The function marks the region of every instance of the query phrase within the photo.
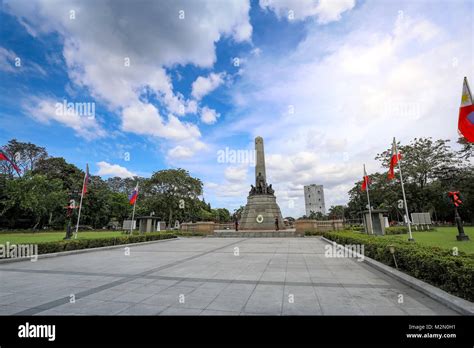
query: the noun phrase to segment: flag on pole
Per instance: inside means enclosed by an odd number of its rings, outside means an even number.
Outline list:
[[[364,173],[362,187],[361,186],[362,191],[366,191],[368,189],[370,182],[370,178],[367,174],[365,168],[365,164],[364,166]]]
[[[86,171],[84,181],[82,194],[83,192],[83,194],[87,193],[87,187],[90,176],[89,175],[89,171],[88,164],[86,164]]]
[[[84,195],[87,191],[87,186],[89,178],[89,168],[87,163],[86,166],[86,172],[84,177],[82,190],[79,208],[78,216],[76,225],[75,238],[76,240],[77,238],[77,236],[79,227],[79,223],[81,215],[82,205]]]
[[[0,151],[0,161],[4,160],[10,163],[15,170],[20,176],[21,171],[19,167],[1,150]]]
[[[469,143],[474,143],[474,105],[472,95],[469,88],[468,82],[466,77],[464,77],[463,88],[462,93],[461,104],[459,112],[458,130],[464,137]]]
[[[392,151],[390,161],[390,166],[389,170],[388,177],[389,180],[394,179],[395,176],[394,171],[395,166],[399,163],[398,162],[402,157],[402,155],[398,153],[398,150],[397,150],[395,138],[393,138]]]
[[[134,205],[137,199],[138,195],[138,184],[137,184],[134,190],[130,196],[129,197],[129,201],[130,205]]]

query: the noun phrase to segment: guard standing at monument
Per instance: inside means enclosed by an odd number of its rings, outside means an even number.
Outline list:
[[[279,231],[279,220],[277,215],[275,218],[275,225],[276,231]]]
[[[235,231],[238,231],[238,228],[239,224],[237,216],[235,218]]]

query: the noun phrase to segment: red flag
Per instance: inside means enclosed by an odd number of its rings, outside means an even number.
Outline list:
[[[459,197],[460,193],[459,191],[450,191],[452,192],[448,192],[448,196],[452,199],[454,205],[457,207],[462,204],[462,202]]]
[[[10,163],[15,170],[18,174],[19,176],[21,172],[21,171],[19,167],[10,159],[7,156],[4,152],[0,150],[0,161],[3,160],[4,160]]]
[[[395,176],[394,171],[395,166],[399,163],[398,162],[402,157],[402,155],[398,153],[396,146],[395,138],[393,138],[392,151],[391,157],[390,160],[390,166],[389,170],[388,177],[389,180],[394,179]]]
[[[87,193],[87,186],[89,179],[89,171],[88,164],[86,164],[86,172],[84,180],[83,189],[83,194]]]
[[[370,182],[370,178],[367,174],[365,168],[365,164],[364,166],[364,174],[363,181],[361,189],[362,191],[366,191],[369,186]]]
[[[138,184],[137,184],[134,190],[130,196],[129,197],[129,201],[130,205],[134,205],[137,199],[138,195]]]
[[[474,143],[474,105],[471,93],[469,87],[468,82],[466,77],[464,77],[463,89],[462,94],[461,104],[459,112],[458,130],[464,137],[469,143]]]

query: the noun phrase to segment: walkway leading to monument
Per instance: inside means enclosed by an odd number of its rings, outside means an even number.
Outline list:
[[[291,237],[303,237],[305,233],[296,233],[295,229],[289,229],[287,230],[278,230],[280,231],[272,230],[241,230],[237,231],[233,230],[215,230],[213,235],[208,236],[210,237],[215,237],[238,238],[273,238],[278,237],[276,238]]]
[[[126,256],[123,249],[114,249],[29,261],[0,264],[0,315],[22,314],[27,315],[131,315],[249,315],[256,314],[279,315],[363,315],[367,314],[388,315],[416,315],[457,314],[450,309],[415,290],[355,259],[325,257],[324,250],[325,243],[318,238],[187,238],[177,240],[130,247],[130,255]],[[71,303],[73,294],[76,302]]]

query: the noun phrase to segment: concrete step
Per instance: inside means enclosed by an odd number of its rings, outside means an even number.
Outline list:
[[[208,237],[229,238],[273,238],[294,237],[300,237],[300,235],[297,235],[295,231],[224,231],[217,231]]]

